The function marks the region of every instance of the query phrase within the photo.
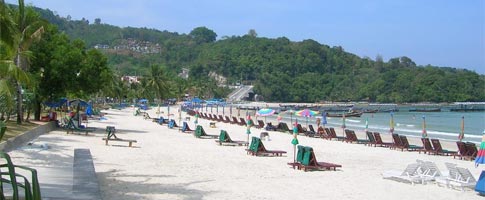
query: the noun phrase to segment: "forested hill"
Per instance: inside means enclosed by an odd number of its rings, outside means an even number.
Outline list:
[[[243,36],[224,36],[216,41],[217,34],[206,27],[198,27],[188,34],[181,34],[144,28],[122,28],[102,23],[101,18],[90,23],[86,20],[76,20],[57,16],[48,10],[39,10],[42,16],[73,38],[79,38],[85,41],[87,46],[104,49],[109,58],[111,66],[124,74],[145,73],[150,64],[162,64],[177,73],[183,68],[190,69],[190,81],[207,79],[210,72],[226,77],[228,84],[244,81],[252,83],[256,93],[263,96],[265,101],[296,102],[337,101],[348,100],[367,100],[373,102],[443,102],[466,101],[485,101],[485,76],[468,70],[433,66],[417,66],[411,59],[405,56],[384,61],[382,57],[370,58],[362,58],[347,52],[341,47],[330,47],[310,39],[299,42],[293,42],[284,37],[274,39],[259,37],[253,29]]]

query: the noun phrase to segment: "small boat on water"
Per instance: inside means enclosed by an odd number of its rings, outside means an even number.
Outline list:
[[[364,113],[362,112],[352,112],[350,113],[327,113],[327,117],[343,117],[344,114],[345,116],[346,117],[362,117],[360,116]]]

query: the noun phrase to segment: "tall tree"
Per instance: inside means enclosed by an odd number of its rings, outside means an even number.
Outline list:
[[[26,7],[23,0],[18,0],[18,8],[14,14],[15,25],[14,34],[12,35],[14,43],[14,47],[16,48],[15,62],[18,67],[22,70],[27,70],[28,66],[28,61],[29,49],[31,45],[35,40],[39,39],[44,29],[38,13],[37,13],[30,7]],[[17,123],[21,125],[23,118],[23,105],[22,82],[17,81]]]
[[[204,43],[208,43],[213,42],[216,40],[217,34],[213,31],[205,27],[198,27],[194,29],[188,34],[199,44]]]
[[[2,104],[7,110],[11,110],[13,107],[13,96],[14,86],[12,83],[17,83],[24,84],[28,83],[28,75],[23,71],[15,65],[14,59],[17,53],[18,38],[15,37],[17,33],[16,30],[16,24],[12,10],[5,4],[4,0],[0,0],[0,5],[0,71],[0,93]],[[3,117],[3,111],[2,114]]]
[[[152,65],[150,69],[150,73],[149,74],[146,78],[146,82],[149,87],[154,91],[156,96],[158,100],[162,101],[165,97],[166,98],[170,90],[169,86],[168,79],[164,70],[166,70],[164,68],[157,65]]]

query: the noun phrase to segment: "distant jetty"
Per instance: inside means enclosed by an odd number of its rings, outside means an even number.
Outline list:
[[[476,112],[485,111],[485,102],[455,102],[453,107],[449,109],[451,110],[449,111],[456,112]]]

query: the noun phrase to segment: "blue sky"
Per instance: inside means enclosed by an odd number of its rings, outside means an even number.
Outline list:
[[[302,0],[296,1],[282,0],[131,0],[24,0],[40,8],[48,8],[62,16],[70,15],[74,19],[87,18],[91,23],[96,18],[100,18],[102,22],[123,27],[145,27],[181,33],[188,33],[195,27],[204,26],[215,31],[220,36],[244,35],[251,29],[255,29],[258,36],[271,38],[286,37],[293,41],[312,39],[331,46],[341,46],[347,51],[362,57],[366,56],[375,59],[376,55],[382,55],[385,61],[395,57],[408,56],[419,65],[427,64],[469,69],[485,75],[485,1],[481,0],[391,0]],[[14,0],[7,0],[7,2],[17,2]]]

